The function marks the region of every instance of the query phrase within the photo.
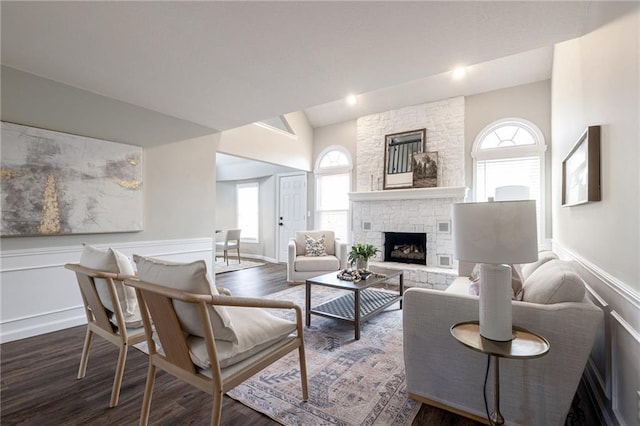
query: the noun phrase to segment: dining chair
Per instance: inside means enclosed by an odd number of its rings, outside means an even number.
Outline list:
[[[223,258],[227,265],[229,265],[229,260],[228,251],[234,249],[236,250],[237,254],[238,263],[240,263],[240,239],[241,229],[230,229],[225,232],[224,241],[216,241],[216,253],[220,249],[223,253]]]

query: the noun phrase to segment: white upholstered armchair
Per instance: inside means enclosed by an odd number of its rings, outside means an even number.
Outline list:
[[[306,279],[329,272],[347,268],[347,243],[335,237],[334,231],[324,230],[314,230],[312,231],[297,231],[296,236],[289,241],[288,246],[287,282],[291,283],[296,282],[304,282]],[[322,254],[322,248],[324,248],[324,254]]]

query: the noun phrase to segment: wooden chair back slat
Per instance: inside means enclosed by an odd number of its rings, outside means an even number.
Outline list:
[[[149,312],[165,356],[169,362],[191,373],[195,373],[195,367],[190,357],[185,337],[176,314],[171,298],[162,295],[151,291],[141,290],[141,293]]]
[[[93,317],[93,320],[98,326],[106,331],[114,332],[107,311],[99,297],[96,287],[96,279],[80,272],[76,272],[77,280],[84,300]],[[114,283],[106,283],[106,279],[105,282],[106,286]],[[92,321],[89,317],[87,321]]]

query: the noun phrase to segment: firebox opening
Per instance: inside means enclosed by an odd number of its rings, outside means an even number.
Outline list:
[[[426,240],[427,238],[426,233],[411,233],[389,232],[385,232],[385,261],[426,265]]]

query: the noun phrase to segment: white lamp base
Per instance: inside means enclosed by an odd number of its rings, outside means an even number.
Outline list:
[[[511,297],[512,293],[511,278],[511,266],[503,264],[483,264],[480,265],[480,274],[479,315],[480,335],[485,338],[496,341],[509,341],[513,339],[512,330],[512,314]]]

